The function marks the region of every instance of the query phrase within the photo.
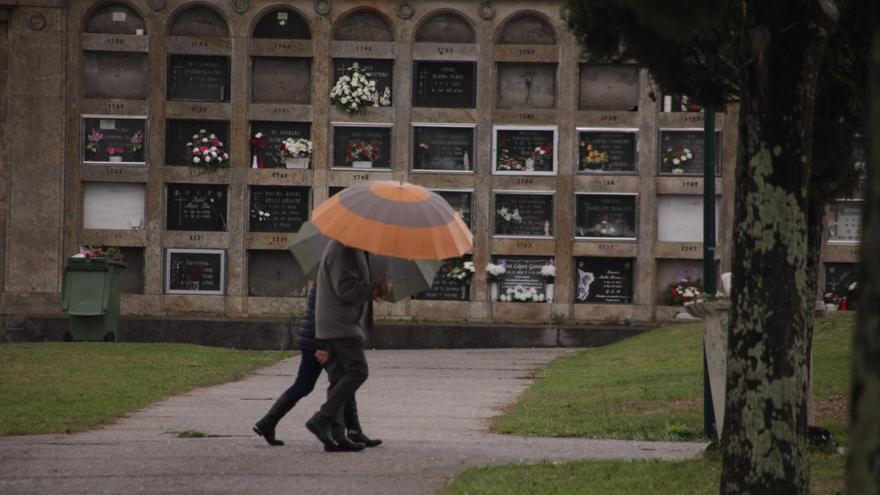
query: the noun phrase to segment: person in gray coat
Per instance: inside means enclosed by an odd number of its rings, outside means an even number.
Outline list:
[[[391,285],[387,276],[378,282],[371,282],[367,252],[349,247],[331,239],[324,251],[318,272],[316,306],[316,338],[325,342],[330,356],[328,367],[330,382],[326,401],[316,413],[306,422],[306,426],[324,446],[325,451],[345,450],[334,438],[344,438],[343,409],[347,403],[353,400],[357,390],[368,378],[368,368],[364,348],[366,329],[371,323],[372,313],[372,301],[384,298],[390,291]]]

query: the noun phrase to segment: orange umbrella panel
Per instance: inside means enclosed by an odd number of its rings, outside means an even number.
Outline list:
[[[407,259],[428,259],[439,260],[460,256],[472,248],[473,236],[467,226],[442,197],[417,185],[392,181],[376,181],[351,186],[324,202],[313,211],[312,222],[323,235],[337,240],[349,246],[359,248],[377,254]]]

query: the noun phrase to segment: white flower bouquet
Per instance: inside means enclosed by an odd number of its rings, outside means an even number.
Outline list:
[[[555,264],[551,263],[541,266],[541,274],[545,279],[548,283],[552,283],[555,279],[556,275],[556,269]]]
[[[229,156],[224,150],[224,143],[214,134],[209,132],[205,129],[200,129],[198,133],[193,135],[192,141],[186,143],[187,150],[184,157],[185,160],[188,164],[210,168],[215,168],[228,167],[229,163]]]
[[[533,287],[529,288],[525,288],[521,286],[515,286],[517,287],[507,289],[505,294],[502,295],[498,298],[503,302],[544,302],[546,299],[545,295],[538,292],[536,288]]]
[[[506,272],[506,268],[503,263],[499,264],[488,263],[485,268],[490,282],[496,282],[500,281],[503,276]]]
[[[331,90],[330,95],[331,101],[339,108],[349,113],[358,113],[364,108],[372,105],[377,99],[376,85],[375,81],[369,80],[366,75],[360,68],[358,64],[355,63],[347,69],[345,74],[338,79]]]
[[[447,266],[448,270],[447,275],[449,277],[465,283],[469,282],[475,272],[475,267],[473,261],[466,261],[460,264],[451,263]]]
[[[507,222],[520,223],[522,222],[522,218],[518,210],[518,209],[509,210],[507,207],[500,207],[495,213]]]
[[[310,140],[302,138],[295,139],[291,138],[284,139],[279,147],[282,158],[306,158],[311,157],[313,150],[313,145]]]
[[[662,155],[662,164],[666,167],[670,168],[672,173],[676,174],[680,174],[684,173],[684,164],[694,158],[694,156],[691,150],[685,147],[679,148],[667,148]]]

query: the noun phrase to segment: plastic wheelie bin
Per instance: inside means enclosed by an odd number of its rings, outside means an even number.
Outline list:
[[[70,331],[65,336],[65,340],[101,341],[115,341],[119,327],[120,295],[119,279],[120,271],[126,267],[124,263],[103,258],[69,258],[64,272],[62,288],[62,309],[70,318]]]

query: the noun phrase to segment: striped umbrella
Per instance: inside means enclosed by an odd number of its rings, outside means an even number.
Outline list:
[[[374,254],[413,260],[442,260],[460,256],[472,248],[473,235],[461,218],[442,197],[420,186],[397,181],[371,181],[348,187],[324,202],[313,211],[311,223],[324,235],[351,247],[362,249]]]
[[[392,283],[392,291],[386,299],[393,302],[397,301],[426,290],[431,286],[442,262],[433,260],[409,260],[370,254],[370,269],[372,278],[377,281],[387,274],[390,278]],[[311,222],[304,222],[289,249],[300,266],[305,276],[312,280],[316,280],[321,258],[325,248],[330,239],[319,232]]]

